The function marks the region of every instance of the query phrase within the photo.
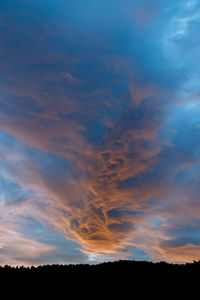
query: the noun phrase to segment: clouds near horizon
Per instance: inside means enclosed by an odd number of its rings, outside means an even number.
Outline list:
[[[199,116],[199,52],[198,31],[200,19],[200,8],[197,1],[129,1],[85,1],[43,1],[7,0],[0,4],[0,167],[0,207],[0,264],[31,264],[83,262],[96,262],[124,258],[185,262],[198,259],[200,243],[198,236],[200,207],[199,203],[200,131]]]

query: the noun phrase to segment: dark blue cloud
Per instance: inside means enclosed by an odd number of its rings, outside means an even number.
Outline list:
[[[8,243],[2,253],[7,253],[7,259],[12,258],[12,263],[23,262],[33,262],[96,261],[127,257],[138,259],[166,259],[172,261],[182,261],[193,260],[199,248],[198,232],[199,202],[199,93],[200,74],[199,69],[199,41],[200,5],[196,0],[172,1],[134,1],[128,0],[94,1],[58,1],[21,0],[17,1],[7,0],[0,3],[0,141],[0,173],[1,205],[0,223],[3,238],[7,230],[18,246],[15,257],[12,243]],[[20,255],[20,243],[27,249],[27,254]],[[34,249],[32,254],[28,245]]]

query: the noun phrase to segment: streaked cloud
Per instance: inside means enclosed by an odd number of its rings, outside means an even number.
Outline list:
[[[197,260],[200,243],[197,237],[199,230],[198,220],[200,209],[198,198],[199,192],[199,79],[200,75],[198,66],[199,46],[198,40],[199,6],[195,1],[175,1],[171,4],[166,1],[125,1],[122,6],[120,1],[102,1],[101,5],[96,1],[87,0],[85,4],[80,1],[63,1],[58,5],[56,1],[19,1],[9,9],[10,0],[0,5],[3,12],[0,16],[2,26],[0,49],[2,59],[0,63],[0,165],[1,169],[0,184],[1,195],[0,199],[1,213],[0,263],[21,264],[84,262],[94,262],[124,258],[164,260],[178,262]]]

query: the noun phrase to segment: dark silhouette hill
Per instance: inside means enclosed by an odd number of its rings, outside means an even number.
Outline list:
[[[196,293],[196,289],[198,290],[200,274],[200,261],[194,261],[193,263],[179,264],[172,264],[164,262],[157,262],[157,263],[142,261],[123,260],[121,261],[110,262],[93,265],[86,264],[68,265],[48,265],[25,267],[22,266],[14,267],[6,265],[0,267],[0,279],[1,287],[7,286],[8,282],[10,287],[7,289],[7,293],[13,293],[16,297],[16,291],[25,289],[28,290],[28,295],[42,296],[46,298],[53,295],[58,299],[62,298],[64,294],[67,294],[69,299],[69,292],[73,294],[73,297],[77,298],[81,295],[85,298],[105,298],[109,292],[110,298],[115,298],[122,294],[124,299],[128,298],[131,292],[136,300],[135,294],[139,293],[142,298],[146,295],[157,295],[160,300],[168,294],[168,298],[175,295],[175,290],[179,297],[184,296],[188,294],[191,299],[191,292]]]
[[[120,261],[100,263],[101,264],[71,264],[67,265],[59,264],[46,265],[26,267],[22,266],[15,267],[9,266],[11,265],[0,266],[0,275],[5,274],[39,274],[58,274],[56,275],[63,274],[68,275],[77,274],[75,275],[82,274],[122,274],[122,273],[126,274],[128,273],[133,275],[136,274],[167,273],[174,274],[189,273],[191,274],[196,272],[200,274],[200,261],[195,261],[192,263],[179,264],[175,264],[164,262],[150,262],[144,261],[124,260],[120,260]]]

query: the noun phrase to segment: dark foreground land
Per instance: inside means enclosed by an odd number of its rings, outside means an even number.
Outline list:
[[[5,274],[26,274],[24,275],[34,274],[41,275],[39,274],[49,275],[53,274],[59,276],[60,274],[71,275],[76,275],[80,274],[84,275],[91,274],[100,274],[104,275],[108,274],[113,275],[132,274],[134,277],[134,274],[158,274],[160,273],[179,274],[183,273],[188,274],[200,274],[200,261],[194,261],[193,263],[179,264],[174,264],[163,262],[158,262],[156,263],[143,261],[125,260],[120,260],[122,261],[109,262],[98,264],[79,264],[61,265],[57,264],[53,265],[48,265],[25,267],[24,266],[14,267],[8,265],[0,266],[0,275]]]
[[[193,299],[190,293],[199,291],[200,281],[200,261],[186,264],[171,264],[163,262],[155,263],[151,262],[126,260],[128,261],[121,261],[111,262],[94,265],[81,264],[79,265],[46,265],[35,267],[18,267],[4,266],[0,267],[0,284],[1,288],[6,286],[6,291],[9,295],[18,291],[28,290],[29,299],[32,294],[41,295],[41,290],[43,290],[43,297],[45,299],[54,295],[56,299],[63,299],[62,295],[67,293],[69,299],[69,291],[75,296],[72,298],[79,298],[81,294],[84,299],[89,297],[93,299],[100,298],[106,299],[105,295],[109,294],[111,299],[118,298],[120,294],[124,295],[122,299],[129,299],[130,294],[134,295],[133,299],[137,299],[136,292],[140,294],[141,298],[147,297],[144,295],[158,295],[158,299],[169,298],[173,295],[175,290],[178,290],[179,300],[181,292],[185,297],[188,292],[188,299]],[[7,289],[8,282],[10,287]],[[168,292],[168,297],[165,296]]]

